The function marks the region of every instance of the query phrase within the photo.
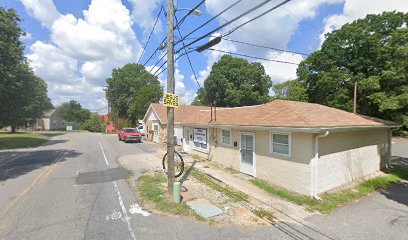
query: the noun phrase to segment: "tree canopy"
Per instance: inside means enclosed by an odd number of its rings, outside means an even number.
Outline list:
[[[36,118],[41,117],[44,111],[50,108],[51,104],[47,94],[47,84],[40,78],[35,76],[26,59],[23,52],[24,46],[20,40],[20,37],[26,35],[19,25],[20,19],[13,9],[8,10],[0,6],[0,104],[0,125],[7,126],[11,126],[14,133],[16,126],[24,126],[29,122],[34,122]]]
[[[306,92],[306,87],[302,86],[300,82],[296,80],[289,80],[291,81],[287,81],[280,84],[273,85],[273,87],[272,88],[275,94],[274,97],[277,99],[284,99],[288,100],[297,101],[307,102],[308,100],[308,96]]]
[[[270,101],[269,90],[272,85],[272,82],[270,78],[265,72],[264,68],[261,63],[256,62],[250,63],[246,60],[241,58],[236,58],[229,55],[224,55],[218,62],[213,65],[210,73],[204,83],[204,87],[199,90],[196,97],[192,103],[196,105],[207,105],[215,101],[216,101],[217,106],[222,106],[231,107],[255,105],[264,103]]]
[[[108,87],[106,94],[108,100],[111,107],[111,113],[114,118],[116,117],[130,120],[132,124],[136,124],[138,120],[143,118],[146,111],[150,104],[159,101],[162,96],[162,88],[158,79],[147,71],[145,69],[143,65],[139,64],[126,64],[121,68],[113,69],[111,77],[106,80]]]
[[[397,121],[408,127],[408,30],[408,13],[386,12],[379,15],[368,15],[364,18],[345,25],[339,29],[327,34],[321,49],[312,54],[300,64],[297,73],[299,85],[303,86],[310,102],[319,103],[349,111],[353,109],[354,80],[357,82],[357,113]]]
[[[80,103],[74,100],[70,100],[72,101],[66,102],[61,104],[57,109],[62,115],[66,121],[70,122],[74,122],[79,124],[83,124],[83,123],[91,118],[91,114],[89,110],[82,107]]]

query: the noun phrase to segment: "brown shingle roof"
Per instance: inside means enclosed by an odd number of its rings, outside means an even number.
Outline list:
[[[216,121],[210,121],[210,107],[202,106],[180,106],[175,111],[175,123],[192,124],[230,125],[245,126],[287,127],[305,127],[312,128],[317,127],[372,126],[398,125],[395,123],[362,115],[352,113],[318,104],[283,100],[275,100],[268,103],[260,105],[243,107],[229,108],[217,108],[217,117]],[[166,107],[160,104],[152,104],[151,106],[157,114],[163,123],[167,123],[167,116]]]

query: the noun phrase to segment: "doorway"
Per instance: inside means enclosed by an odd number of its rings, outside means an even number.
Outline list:
[[[255,176],[256,171],[255,170],[256,162],[255,156],[256,158],[255,151],[255,134],[253,133],[241,133],[240,136],[240,171],[246,174],[253,176]]]

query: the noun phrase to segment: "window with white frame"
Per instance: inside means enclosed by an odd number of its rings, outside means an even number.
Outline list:
[[[281,155],[290,156],[291,154],[291,138],[290,134],[284,133],[271,133],[271,153],[279,154]]]
[[[221,132],[222,132],[221,137],[221,142],[222,144],[231,145],[231,132],[230,130],[222,129]]]

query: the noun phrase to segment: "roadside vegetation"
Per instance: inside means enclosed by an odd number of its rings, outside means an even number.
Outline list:
[[[154,208],[160,211],[165,213],[169,213],[173,215],[186,216],[194,216],[198,220],[204,220],[197,215],[184,203],[177,204],[170,200],[167,196],[167,191],[163,185],[167,183],[167,179],[165,175],[161,173],[157,173],[153,175],[143,175],[138,178],[137,191],[143,202],[154,205]]]
[[[9,149],[25,148],[36,147],[41,145],[50,140],[50,138],[42,135],[29,133],[0,133],[0,150]]]
[[[291,192],[283,188],[271,185],[265,181],[260,179],[251,179],[250,182],[261,189],[273,195],[299,205],[304,206],[309,210],[315,210],[326,214],[331,212],[342,206],[343,206],[353,201],[368,195],[377,190],[385,188],[391,184],[399,182],[404,179],[408,179],[408,167],[400,166],[395,166],[389,174],[371,179],[368,180],[352,188],[340,190],[332,193],[324,193],[321,195],[322,201],[310,198],[310,197]]]
[[[247,201],[249,196],[242,192],[237,191],[227,186],[224,186],[214,180],[204,173],[201,172],[197,170],[193,170],[192,172],[192,176],[204,184],[212,188],[217,191],[222,193],[234,200],[239,202],[240,201]]]

